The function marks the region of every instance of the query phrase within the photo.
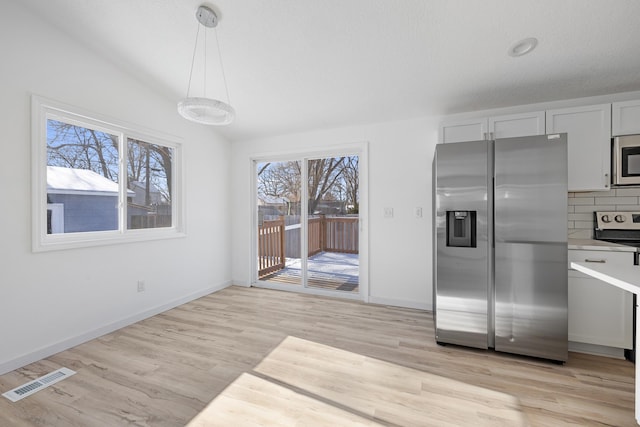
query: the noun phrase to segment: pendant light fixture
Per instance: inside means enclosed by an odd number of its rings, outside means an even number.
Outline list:
[[[178,111],[180,115],[186,119],[197,123],[209,125],[226,125],[231,123],[235,116],[235,110],[228,103],[215,99],[207,98],[206,89],[206,67],[207,63],[206,58],[207,53],[206,44],[206,34],[208,28],[214,28],[221,72],[227,99],[229,103],[229,94],[227,86],[217,34],[215,28],[220,20],[215,12],[208,6],[201,5],[196,12],[197,21],[199,22],[194,49],[186,97],[178,102]],[[204,35],[204,72],[203,97],[198,97],[190,96],[191,84],[196,53],[200,31],[200,25],[205,26]]]

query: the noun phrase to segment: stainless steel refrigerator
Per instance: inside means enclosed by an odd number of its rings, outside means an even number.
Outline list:
[[[563,361],[568,359],[567,276],[567,134],[546,135],[437,145],[434,160],[434,317],[437,343],[448,343]]]

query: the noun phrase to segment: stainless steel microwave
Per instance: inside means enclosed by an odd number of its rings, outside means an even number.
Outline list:
[[[613,171],[612,175],[613,181],[613,185],[640,185],[640,135],[616,136],[613,142]]]

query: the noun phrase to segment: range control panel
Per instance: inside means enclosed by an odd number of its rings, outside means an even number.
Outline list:
[[[595,212],[596,222],[596,228],[600,230],[640,230],[640,212],[620,212],[609,211],[605,212]]]

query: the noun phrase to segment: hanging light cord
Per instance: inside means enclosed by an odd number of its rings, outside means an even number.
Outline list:
[[[188,99],[190,90],[192,78],[196,52],[197,48],[197,43],[199,35],[200,29],[200,23],[198,23],[197,26],[196,40],[195,40],[193,53],[192,58],[192,62],[190,71],[188,84],[186,98],[187,96]]]
[[[214,32],[220,65],[223,82],[227,99],[227,103],[231,104],[225,71],[222,58],[220,46],[216,28],[214,28]],[[197,50],[197,43],[199,36],[200,28],[201,24],[198,23],[198,25],[192,58],[192,62],[190,72],[187,90],[187,97],[189,97],[193,73],[193,70],[195,62],[195,58]],[[204,95],[206,98],[206,72],[207,62],[206,58],[207,48],[207,39],[206,32],[205,30],[204,39],[204,53],[205,51],[204,72],[203,74],[204,78]]]
[[[217,32],[217,28],[214,28],[214,31],[218,53],[222,76],[226,94],[227,98],[227,104],[231,104],[226,77],[223,64],[220,46],[218,37]]]

